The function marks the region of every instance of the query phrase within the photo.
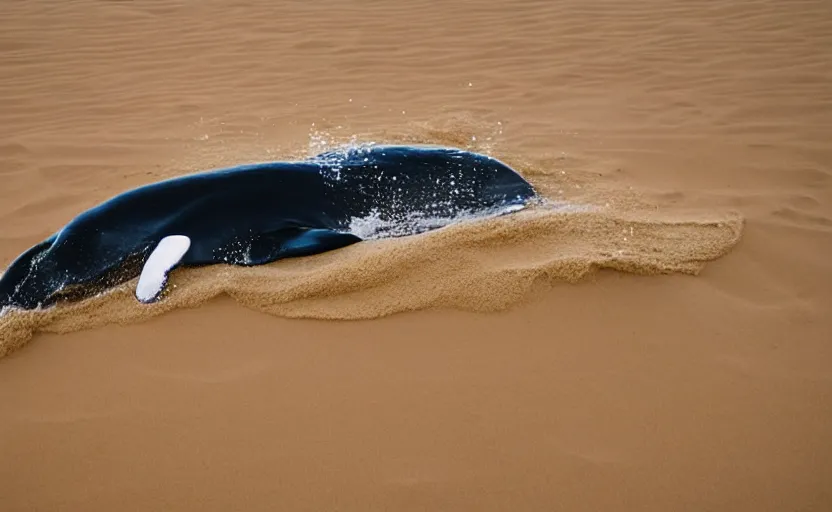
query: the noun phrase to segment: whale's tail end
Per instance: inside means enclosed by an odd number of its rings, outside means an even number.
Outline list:
[[[22,309],[34,309],[41,305],[45,305],[54,291],[49,279],[44,278],[49,273],[40,268],[44,255],[51,247],[54,241],[54,236],[30,248],[13,261],[0,276],[0,310],[10,306]]]

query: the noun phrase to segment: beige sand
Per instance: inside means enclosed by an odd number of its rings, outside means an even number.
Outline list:
[[[6,1],[0,23],[0,267],[82,210],[132,186],[188,172],[249,161],[302,156],[347,140],[446,143],[491,153],[518,168],[550,198],[594,206],[591,212],[565,214],[539,209],[406,239],[359,244],[343,251],[251,269],[217,268],[175,272],[171,294],[152,308],[135,305],[129,284],[103,297],[45,313],[7,314],[0,321],[0,414],[0,510],[824,510],[832,508],[832,335],[832,6],[827,2],[608,1],[416,2],[316,1]]]

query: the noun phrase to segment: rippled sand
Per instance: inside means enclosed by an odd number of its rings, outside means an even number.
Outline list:
[[[832,6],[826,2],[599,1],[417,2],[123,2],[7,1],[0,22],[0,267],[88,207],[133,186],[189,172],[252,161],[304,157],[340,143],[375,141],[446,144],[489,153],[517,168],[551,200],[591,209],[535,209],[401,239],[370,241],[327,254],[246,269],[222,266],[175,272],[166,301],[146,308],[133,301],[131,282],[102,297],[45,312],[5,314],[0,324],[0,426],[2,510],[225,509],[458,510],[821,510],[832,507],[830,363],[832,244]]]

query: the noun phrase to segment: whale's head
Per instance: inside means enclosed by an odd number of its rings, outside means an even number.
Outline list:
[[[501,161],[488,155],[474,153],[463,149],[437,146],[395,146],[382,145],[360,150],[355,148],[338,159],[339,179],[335,186],[346,210],[355,218],[363,218],[376,211],[383,218],[407,218],[416,214],[426,217],[452,217],[463,213],[504,208],[511,205],[522,205],[537,195],[533,186],[517,172]]]
[[[479,194],[483,202],[494,205],[513,204],[521,204],[537,196],[533,186],[516,171],[504,163],[490,156],[482,156],[481,165],[485,166],[488,172],[484,172],[480,174],[482,182]]]

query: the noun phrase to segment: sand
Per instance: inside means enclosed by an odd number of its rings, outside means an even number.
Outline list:
[[[85,209],[133,186],[190,172],[253,161],[302,157],[345,142],[419,142],[451,145],[489,153],[518,169],[552,202],[592,207],[574,210],[536,208],[498,219],[463,223],[416,237],[365,242],[333,253],[250,269],[224,267],[174,272],[171,293],[159,304],[142,308],[131,299],[132,283],[80,304],[37,313],[6,313],[0,322],[0,510],[648,510],[803,511],[832,509],[832,345],[832,16],[829,2],[711,1],[410,2],[326,0],[318,2],[15,0],[4,3],[0,32],[0,268]]]

